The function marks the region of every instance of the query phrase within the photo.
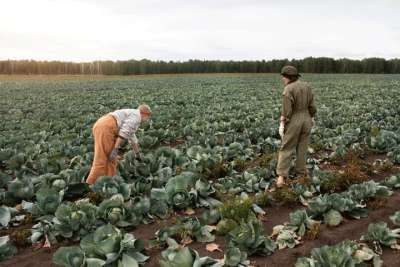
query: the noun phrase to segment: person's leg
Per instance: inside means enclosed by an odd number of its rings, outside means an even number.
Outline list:
[[[116,159],[112,162],[108,161],[108,157],[112,150],[114,146],[115,142],[114,122],[112,118],[104,117],[98,120],[93,128],[93,133],[95,145],[94,148],[94,158],[91,170],[88,177],[86,181],[89,184],[94,184],[98,177],[108,175],[110,174],[115,175],[116,169]]]
[[[91,184],[92,184],[96,181],[98,177],[105,175],[106,175],[107,169],[107,159],[106,148],[104,145],[104,135],[101,128],[99,129],[98,129],[96,124],[93,129],[94,145],[94,157],[92,165],[90,172],[86,181],[86,183]]]
[[[298,143],[296,151],[296,163],[295,167],[296,173],[297,175],[304,176],[308,175],[306,165],[306,161],[309,142],[309,140],[311,129],[311,122],[309,118],[305,118],[305,122],[303,124],[302,130],[300,134]]]
[[[298,122],[292,120],[288,125],[285,133],[282,139],[282,142],[278,158],[277,170],[276,170],[278,177],[279,175],[277,185],[282,184],[282,179],[288,177],[292,158],[295,153],[297,145],[299,135],[301,131],[301,125],[299,128]],[[297,118],[292,118],[295,119]]]

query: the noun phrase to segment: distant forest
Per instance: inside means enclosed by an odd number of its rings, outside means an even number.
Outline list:
[[[292,60],[284,59],[280,60],[238,61],[203,60],[171,61],[132,60],[120,61],[99,61],[79,63],[75,62],[49,61],[19,60],[0,60],[0,74],[51,75],[127,75],[150,74],[171,74],[194,73],[278,73],[282,67],[287,64],[291,64],[298,67],[301,73],[354,73],[389,74],[400,73],[400,59],[367,58],[362,60],[342,59],[336,59],[324,57],[310,57],[298,60]]]

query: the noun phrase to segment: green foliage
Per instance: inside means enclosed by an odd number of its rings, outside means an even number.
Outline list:
[[[399,137],[395,132],[384,130],[372,131],[375,129],[373,129],[368,137],[366,142],[371,149],[374,149],[380,152],[387,152],[398,144]]]
[[[170,179],[165,186],[166,191],[168,196],[168,200],[169,204],[179,209],[185,208],[189,206],[193,201],[194,196],[190,194],[190,189],[194,186],[195,180],[195,175],[189,172],[185,172],[181,174]]]
[[[248,261],[247,258],[247,253],[243,251],[236,247],[231,247],[227,249],[224,255],[224,261],[225,265],[235,267],[241,267],[248,266],[250,263],[249,259]]]
[[[394,225],[399,226],[400,226],[400,213],[398,210],[395,214],[390,217],[390,219],[393,223]]]
[[[109,199],[104,200],[100,205],[98,211],[99,218],[100,218],[107,222],[120,227],[125,227],[133,225],[137,225],[145,221],[145,217],[150,211],[150,200],[147,198],[142,198],[138,197],[127,202],[124,202],[123,196],[119,194],[115,194]]]
[[[247,220],[251,213],[252,202],[250,198],[246,198],[236,197],[235,198],[227,200],[227,201],[223,203],[223,205],[219,207],[219,211],[222,219],[230,219],[234,220],[238,222],[241,222],[241,220]]]
[[[400,188],[400,175],[392,175],[388,177],[383,181],[382,185],[387,187],[391,189],[398,188]]]
[[[211,242],[215,240],[215,236],[211,234],[212,228],[207,225],[202,225],[197,217],[178,217],[177,221],[173,225],[160,229],[157,234],[157,239],[162,242],[165,242],[168,238],[172,238],[186,241],[194,239],[199,242]]]
[[[400,146],[397,146],[393,148],[390,148],[390,150],[387,154],[387,155],[393,163],[398,164],[400,164]]]
[[[343,218],[341,214],[336,210],[332,209],[325,213],[324,216],[324,223],[329,226],[337,226],[342,222]]]
[[[0,170],[0,188],[6,188],[9,182],[10,183],[12,181],[12,177],[6,173]]]
[[[268,206],[272,204],[273,199],[271,195],[264,192],[258,192],[260,193],[256,193],[254,197],[254,203],[262,207],[264,207]]]
[[[250,77],[163,77],[81,81],[2,81],[0,93],[4,109],[12,112],[2,114],[0,153],[0,206],[14,206],[25,200],[35,201],[36,214],[31,219],[39,223],[33,229],[32,240],[43,240],[46,234],[53,244],[56,224],[52,217],[57,208],[56,191],[62,194],[70,184],[83,182],[94,158],[92,126],[99,117],[117,108],[138,105],[131,97],[150,104],[156,115],[151,122],[144,123],[136,135],[143,147],[143,161],[136,160],[132,151],[127,152],[119,162],[118,171],[123,179],[107,177],[92,186],[102,199],[90,198],[103,211],[96,214],[101,223],[112,221],[117,225],[126,222],[130,225],[150,222],[154,217],[165,218],[175,209],[210,207],[201,222],[216,223],[218,210],[226,225],[220,223],[218,227],[226,232],[237,226],[226,222],[247,220],[253,207],[252,203],[219,207],[217,202],[211,199],[215,195],[227,204],[223,195],[258,194],[252,201],[261,206],[272,202],[292,204],[309,203],[307,214],[298,214],[299,218],[292,221],[293,230],[281,234],[279,240],[291,247],[306,227],[305,236],[317,232],[318,224],[307,228],[307,221],[311,218],[330,222],[331,214],[358,218],[366,213],[370,200],[390,195],[389,189],[399,187],[398,178],[390,178],[383,184],[362,184],[352,187],[357,177],[366,168],[347,156],[354,149],[358,158],[364,155],[364,148],[388,152],[391,160],[395,162],[399,140],[398,119],[399,110],[398,93],[393,87],[400,79],[396,76],[369,76],[367,80],[352,76],[310,76],[306,78],[315,85],[315,92],[318,97],[318,121],[312,136],[313,146],[321,149],[316,160],[314,152],[310,154],[308,167],[313,175],[311,180],[304,183],[291,184],[289,190],[279,190],[273,194],[264,194],[264,189],[271,185],[275,176],[276,157],[280,143],[276,124],[279,114],[280,91],[267,89],[276,88],[276,76]],[[358,168],[343,169],[344,180],[329,187],[317,174],[318,164],[330,158],[336,158],[337,163],[358,164]],[[66,214],[65,228],[57,229],[67,237],[79,222]],[[347,193],[311,198],[321,189],[329,193],[350,189]],[[334,78],[336,83],[328,89],[320,85]],[[110,201],[113,195],[123,194],[123,201]],[[43,195],[44,188],[55,191],[47,196]],[[83,234],[73,230],[72,240]],[[378,129],[371,132],[371,126]],[[62,105],[66,100],[69,106]]]
[[[400,229],[390,230],[385,222],[380,222],[378,223],[371,224],[368,226],[368,230],[366,234],[361,237],[361,240],[371,241],[375,241],[385,246],[390,247],[397,247],[397,239],[400,238]]]
[[[203,224],[211,225],[215,224],[219,222],[221,217],[220,213],[218,209],[208,209],[203,212],[200,219]]]
[[[17,251],[16,247],[11,244],[10,245],[10,241],[9,236],[3,236],[1,237],[0,238],[0,261],[6,260],[7,259],[11,257],[17,253]]]
[[[382,261],[380,261],[379,256],[369,249],[360,245],[353,241],[346,240],[334,246],[324,246],[320,248],[314,248],[311,253],[311,258],[299,258],[296,263],[295,267],[344,267],[365,266],[363,264],[372,260],[373,260],[374,267],[378,267],[382,266]]]
[[[34,195],[34,187],[32,182],[31,179],[27,178],[16,178],[8,184],[8,192],[10,192],[10,196],[16,198],[16,199],[20,199],[31,200]]]
[[[88,266],[100,266],[121,267],[137,266],[145,261],[149,258],[142,253],[144,249],[144,243],[140,239],[136,239],[132,234],[124,234],[118,229],[109,224],[97,228],[96,231],[84,237],[81,241],[79,247],[62,247],[57,250],[53,257],[53,261],[58,264],[70,267],[81,266],[85,264]]]
[[[61,247],[54,253],[53,257],[53,261],[55,264],[62,265],[66,267],[80,267],[84,266],[85,258],[84,252],[78,247]]]
[[[187,247],[180,246],[175,240],[169,238],[166,240],[168,244],[168,248],[161,253],[161,257],[159,261],[159,266],[162,267],[195,267],[193,266],[200,267],[222,267],[223,265],[219,263],[215,260],[209,257],[200,257],[197,252]]]
[[[373,197],[387,197],[391,195],[392,193],[387,187],[379,184],[374,181],[370,181],[360,184],[356,184],[351,186],[348,191],[349,195],[351,195],[354,199],[359,200],[364,200]]]
[[[32,226],[30,239],[32,244],[38,243],[42,241],[47,239],[51,245],[57,243],[56,234],[57,234],[54,228],[53,217],[54,216],[42,216],[41,218],[40,216],[40,221],[36,224]]]
[[[188,267],[192,267],[193,265],[194,259],[189,248],[187,247],[182,247],[176,243],[173,239],[167,239],[167,241],[169,245],[168,249],[162,252],[161,255],[162,257],[159,262],[160,267],[173,267],[177,266]]]
[[[79,239],[95,229],[96,228],[97,216],[98,208],[94,205],[85,201],[79,201],[75,203],[62,203],[57,209],[55,213],[55,217],[53,220],[55,230],[57,234],[62,236],[65,238],[75,238]]]
[[[116,176],[110,177],[112,176],[103,176],[99,178],[98,178],[94,184],[93,183],[92,189],[95,193],[99,194],[103,199],[108,199],[110,198],[114,195],[118,194],[122,195],[124,199],[128,199],[130,197],[131,191],[131,190],[128,184],[124,182],[124,180],[120,177]]]
[[[9,208],[5,206],[1,206],[0,209],[0,225],[6,228],[11,220],[11,212]]]
[[[288,226],[292,227],[295,232],[300,236],[304,236],[308,230],[313,230],[316,226],[314,225],[319,225],[320,223],[310,218],[305,210],[296,210],[296,211],[289,214],[289,222]]]
[[[287,186],[283,186],[285,187],[278,188],[273,192],[272,193],[272,198],[273,198],[275,202],[279,203],[280,205],[284,205],[289,206],[298,203],[298,196],[294,190],[291,187]]]
[[[56,189],[45,188],[41,188],[36,194],[36,202],[34,206],[33,212],[34,214],[43,215],[51,215],[55,213],[62,200],[62,194],[55,190]]]
[[[216,230],[219,235],[225,235],[232,231],[234,229],[238,226],[238,224],[235,220],[231,219],[223,219],[219,221],[217,225],[217,229]]]
[[[263,227],[261,222],[255,219],[250,219],[247,221],[243,220],[238,226],[228,233],[228,247],[236,247],[250,255],[256,254],[257,255],[270,255],[276,250],[276,245],[274,241],[269,238],[264,236],[263,231]]]
[[[165,189],[163,188],[153,188],[151,189],[150,198],[150,202],[151,206],[150,211],[151,214],[160,218],[165,218],[168,216],[170,208],[169,209],[168,200],[168,195]]]

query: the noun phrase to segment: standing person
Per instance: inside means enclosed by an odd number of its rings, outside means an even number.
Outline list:
[[[277,170],[278,177],[277,182],[277,187],[281,187],[285,184],[285,180],[289,175],[289,171],[293,155],[296,155],[296,165],[295,169],[297,175],[307,175],[306,162],[306,157],[311,129],[314,124],[314,118],[316,110],[313,93],[310,87],[307,83],[298,80],[301,76],[296,68],[292,66],[284,66],[281,71],[282,80],[285,86],[283,93],[282,111],[280,119],[279,133],[281,137],[282,141],[278,159]]]
[[[151,115],[151,110],[149,106],[142,104],[136,109],[123,109],[117,110],[106,115],[97,120],[93,127],[94,145],[94,158],[91,170],[85,183],[92,184],[101,176],[112,176],[116,175],[117,170],[118,150],[123,141],[127,139],[131,144],[137,158],[141,159],[137,137],[136,137],[135,133],[139,127],[141,122],[147,121]]]

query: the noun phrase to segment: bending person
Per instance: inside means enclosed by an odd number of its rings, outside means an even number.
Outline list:
[[[117,171],[118,151],[120,146],[126,138],[131,144],[137,158],[141,158],[137,137],[136,137],[135,133],[139,127],[141,122],[146,121],[151,117],[151,108],[147,105],[141,105],[136,109],[125,109],[117,110],[106,115],[97,120],[93,127],[94,147],[94,158],[90,173],[85,183],[94,184],[98,177],[103,176],[115,176]]]
[[[282,139],[282,142],[279,153],[277,168],[278,179],[277,180],[277,187],[281,187],[285,182],[285,178],[289,177],[289,171],[293,155],[296,155],[296,159],[295,170],[297,175],[308,175],[306,167],[306,157],[311,129],[313,127],[316,110],[313,93],[309,85],[298,80],[301,76],[295,67],[291,66],[284,66],[281,71],[282,80],[285,86],[283,93],[282,111],[280,121],[279,133]]]

